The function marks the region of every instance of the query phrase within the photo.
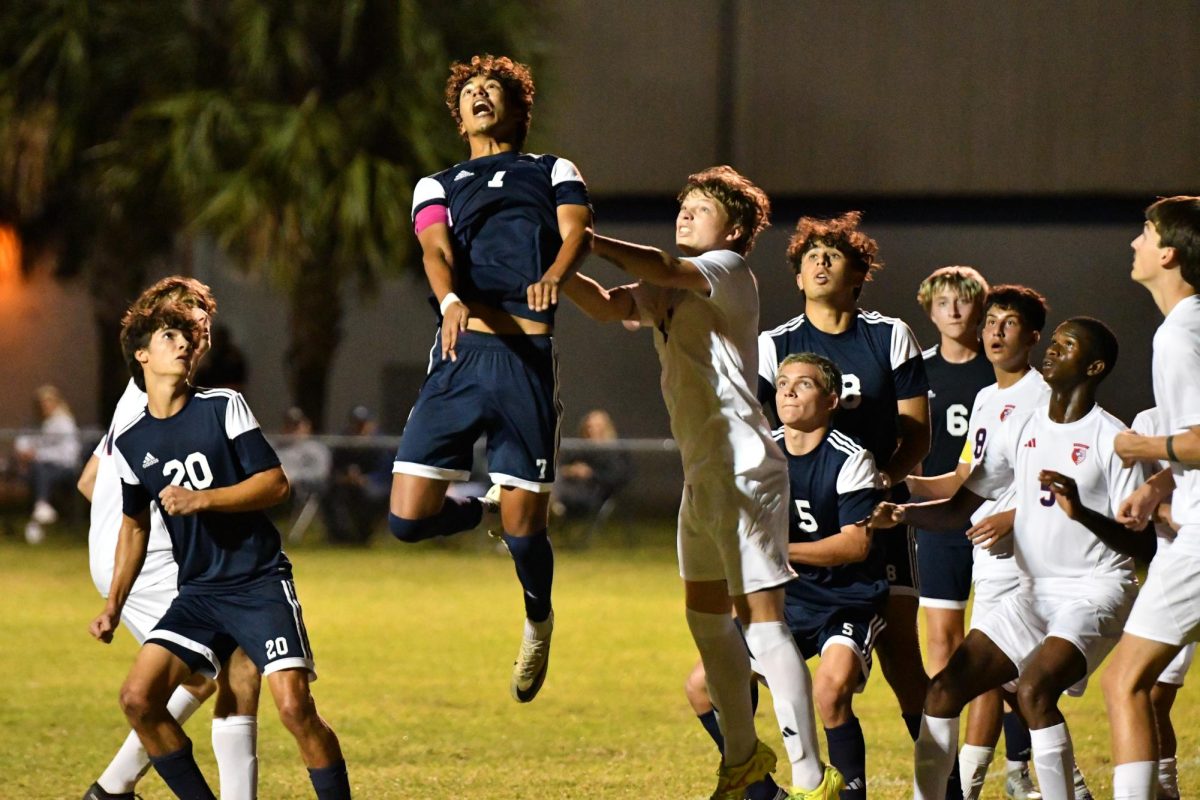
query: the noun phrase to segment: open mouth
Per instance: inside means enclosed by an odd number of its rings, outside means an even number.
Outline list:
[[[484,100],[476,100],[472,106],[472,114],[477,117],[488,115],[492,113],[492,108],[488,102]]]

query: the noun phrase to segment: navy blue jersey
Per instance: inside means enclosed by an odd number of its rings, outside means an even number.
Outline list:
[[[798,456],[787,453],[782,427],[772,434],[787,456],[791,496],[789,542],[814,542],[839,533],[844,526],[865,520],[877,504],[885,498],[885,492],[878,488],[876,467],[870,452],[850,437],[832,428],[819,446],[807,454]],[[882,547],[873,542],[868,558],[861,562],[831,567],[818,567],[792,562],[799,578],[786,585],[787,602],[811,608],[818,615],[846,607],[874,609],[888,596],[889,589]]]
[[[844,375],[841,402],[833,420],[835,428],[860,441],[870,452],[881,469],[888,464],[898,445],[897,401],[926,395],[928,387],[921,351],[910,328],[902,320],[859,309],[849,328],[840,334],[826,334],[808,322],[803,314],[776,328],[760,334],[759,377],[759,399],[771,414],[775,414],[775,385],[779,362],[792,353],[813,352],[824,356],[836,363]]]
[[[526,288],[540,280],[557,256],[562,244],[557,217],[558,205],[590,205],[586,187],[574,163],[554,156],[507,152],[462,162],[446,170],[420,180],[414,189],[412,217],[417,233],[432,223],[443,222],[449,226],[453,251],[454,291],[465,302],[475,301],[505,311],[511,315],[552,324],[554,307],[537,313],[528,307]]]
[[[932,435],[930,451],[922,465],[922,474],[928,476],[939,475],[956,470],[968,429],[975,397],[979,390],[996,382],[995,370],[981,349],[971,361],[959,364],[948,362],[940,353],[938,345],[923,352],[924,365],[929,385],[930,418]]]
[[[167,419],[157,419],[145,411],[116,436],[114,457],[123,486],[123,513],[133,517],[145,511],[166,487],[173,484],[196,490],[231,486],[280,463],[241,394],[227,389],[196,389],[182,410]],[[213,593],[291,577],[291,565],[281,548],[280,534],[263,511],[233,513],[204,512],[186,516],[162,515],[172,541],[173,555],[179,566],[179,591]]]

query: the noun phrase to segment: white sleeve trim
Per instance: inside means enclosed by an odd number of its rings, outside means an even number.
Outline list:
[[[132,485],[141,485],[141,481],[131,468],[118,447],[114,445],[113,450],[113,461],[120,479],[124,483]]]
[[[839,495],[866,489],[878,488],[878,473],[874,460],[869,451],[862,449],[852,455],[843,462],[838,474],[836,490]]]
[[[921,356],[922,352],[915,336],[907,324],[897,319],[892,329],[890,348],[891,366],[893,370],[915,357]]]
[[[446,197],[445,190],[440,182],[431,177],[425,177],[420,179],[414,188],[413,193],[413,203],[412,208],[414,216],[417,208],[431,201],[440,200],[445,201]]]
[[[227,403],[225,417],[225,425],[227,437],[231,441],[251,430],[259,428],[259,424],[250,409],[243,396],[239,393],[234,392]]]
[[[557,157],[551,170],[551,185],[556,186],[562,183],[569,182],[577,182],[584,183],[584,179],[575,164],[566,158]]]

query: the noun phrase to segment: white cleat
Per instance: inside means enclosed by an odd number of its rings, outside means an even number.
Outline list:
[[[500,510],[502,491],[502,487],[498,484],[491,486],[487,493],[479,499],[483,507],[484,514],[499,514]]]
[[[1010,800],[1041,800],[1042,796],[1033,783],[1029,770],[1028,762],[1022,768],[1013,770],[1007,772],[1004,787],[1004,796]]]
[[[522,703],[530,702],[536,697],[544,682],[548,668],[554,617],[553,611],[544,623],[534,623],[527,620],[519,654],[514,663],[510,691],[515,700]]]

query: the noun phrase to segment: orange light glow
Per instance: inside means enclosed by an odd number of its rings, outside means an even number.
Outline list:
[[[16,285],[19,279],[21,264],[21,247],[20,240],[15,230],[8,226],[0,226],[0,288],[10,288]]]

